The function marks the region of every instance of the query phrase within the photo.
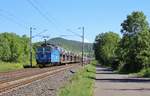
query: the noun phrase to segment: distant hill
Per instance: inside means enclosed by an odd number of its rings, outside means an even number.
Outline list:
[[[59,46],[63,48],[68,51],[71,51],[77,53],[81,53],[82,49],[81,51],[82,47],[82,42],[79,41],[69,40],[63,38],[57,37],[58,38],[54,38],[47,40],[47,43],[54,44]],[[84,43],[84,50],[85,54],[88,54],[93,53],[92,48],[93,44],[91,43]]]

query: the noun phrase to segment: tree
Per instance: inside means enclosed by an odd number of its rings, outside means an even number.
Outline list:
[[[0,37],[0,60],[5,61],[9,61],[11,57],[10,54],[11,56],[10,46],[9,48],[8,40],[1,36]]]
[[[14,34],[16,33],[11,33],[6,32],[2,33],[0,35],[0,59],[1,61],[10,62],[24,62],[29,60],[27,60],[29,57],[29,38],[26,36],[25,35],[21,37],[21,36]]]
[[[112,66],[113,60],[114,60],[116,56],[115,51],[117,49],[118,43],[120,40],[120,38],[118,34],[111,32],[105,32],[107,33],[102,33],[96,36],[94,46],[93,45],[96,59],[100,62],[98,63],[101,63],[102,65],[111,66]]]
[[[142,69],[144,64],[148,63],[149,59],[150,60],[149,56],[150,57],[149,51],[150,47],[150,42],[148,38],[150,38],[149,27],[149,25],[146,19],[146,17],[143,12],[142,12],[136,11],[138,12],[132,12],[131,15],[128,15],[126,21],[125,19],[121,25],[122,27],[121,32],[123,35],[122,40],[121,38],[120,44],[118,50],[118,56],[120,60],[121,64],[120,65],[120,71],[125,72],[137,72]],[[146,51],[146,55],[145,53]]]
[[[146,17],[143,12],[135,11],[136,12],[132,12],[131,15],[128,15],[126,21],[125,19],[121,25],[122,26],[121,33],[124,35],[134,35],[138,33],[139,32],[143,31],[144,30],[148,30],[149,29],[149,25],[146,19]]]

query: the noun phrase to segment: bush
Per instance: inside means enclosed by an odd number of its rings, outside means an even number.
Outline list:
[[[150,77],[150,68],[145,68],[147,69],[142,69],[138,74],[138,76],[143,77]]]

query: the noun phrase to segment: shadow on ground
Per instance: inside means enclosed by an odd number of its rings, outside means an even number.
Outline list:
[[[100,79],[92,78],[96,80],[96,81],[107,82],[130,82],[134,83],[135,81],[135,83],[139,82],[146,83],[150,83],[150,79],[136,78],[132,78],[122,79],[108,78]]]
[[[120,82],[130,82],[135,83],[139,82],[144,83],[150,83],[150,79],[146,78],[148,79],[144,78],[120,78],[122,79],[118,78],[120,79],[116,78],[115,79],[115,75],[114,78],[105,78],[107,77],[103,78],[98,78],[98,79],[93,77],[89,77],[87,78],[93,79],[97,81],[104,82],[115,82],[113,83]],[[106,68],[97,66],[100,67],[96,69],[96,74],[108,74],[110,75],[113,74],[111,75],[115,74],[117,74],[113,72],[111,68]]]
[[[150,88],[138,88],[132,89],[128,89],[122,88],[124,89],[104,89],[107,90],[111,90],[124,91],[142,91],[142,90],[146,91],[150,91]]]

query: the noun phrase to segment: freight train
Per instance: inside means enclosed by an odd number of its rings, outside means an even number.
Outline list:
[[[45,43],[45,44],[40,45],[42,46],[37,47],[36,52],[36,61],[39,66],[42,67],[49,65],[58,65],[63,64],[74,63],[78,63],[82,61],[82,57],[80,55],[72,53],[73,52],[68,52],[64,51],[61,47],[51,44],[49,44]]]

